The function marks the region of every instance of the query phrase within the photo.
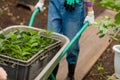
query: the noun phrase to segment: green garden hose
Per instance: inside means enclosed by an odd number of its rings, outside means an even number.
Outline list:
[[[33,12],[28,25],[30,27],[32,27],[35,21],[36,15],[40,12],[39,8],[38,8],[33,11],[35,12]]]

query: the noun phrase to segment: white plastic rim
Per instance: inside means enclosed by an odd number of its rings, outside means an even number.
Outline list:
[[[114,44],[113,49],[115,52],[116,53],[120,53],[120,45],[115,45]]]
[[[120,45],[115,45],[114,44],[113,49],[115,52],[114,60],[114,64],[115,74],[117,78],[120,78]]]

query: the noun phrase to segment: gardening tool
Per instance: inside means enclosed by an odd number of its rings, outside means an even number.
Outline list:
[[[70,42],[70,44],[69,42],[66,46],[65,45],[63,49],[58,52],[58,53],[62,53],[61,54],[58,59],[55,59],[59,62],[55,64],[54,65],[54,69],[55,67],[62,59],[67,52],[72,46],[80,37],[81,35],[89,25],[89,23],[90,22],[86,21],[83,26],[80,30],[79,32],[78,30],[78,32]],[[29,23],[29,26],[32,27],[35,20],[36,15],[41,11],[37,8],[37,10],[36,8],[32,15]],[[40,78],[40,75],[38,75],[35,79],[35,80],[42,79],[43,80],[44,79],[45,80],[45,78],[44,77]],[[51,72],[50,77],[53,79],[51,80],[55,80],[55,78],[53,74]],[[52,71],[52,70],[51,69],[51,71]],[[44,72],[44,71],[43,70],[43,72]],[[44,76],[45,76],[45,75],[44,74]]]

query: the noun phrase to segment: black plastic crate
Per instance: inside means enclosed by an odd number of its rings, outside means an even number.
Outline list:
[[[33,57],[26,61],[24,61],[17,59],[12,58],[4,55],[0,55],[0,66],[4,68],[6,71],[8,75],[8,80],[34,80],[34,79],[49,62],[59,50],[61,47],[61,43],[58,39],[57,42],[54,43],[47,47],[43,50],[35,54]],[[11,31],[11,29],[8,29],[8,31]]]
[[[45,50],[40,53],[37,53],[37,54],[33,59],[28,61],[29,62],[22,61],[15,59],[2,55],[0,55],[0,66],[4,68],[6,71],[8,75],[8,80],[33,80],[40,72],[47,64],[54,56],[61,47],[60,44],[60,42],[55,43],[54,45],[47,47],[49,48]]]

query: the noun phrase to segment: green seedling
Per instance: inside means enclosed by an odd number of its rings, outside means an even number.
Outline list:
[[[99,71],[104,71],[104,67],[102,66],[98,66],[97,69]]]
[[[53,38],[47,37],[47,36],[51,36],[48,34],[52,33],[44,30],[44,34],[46,34],[46,36],[46,37],[41,35],[42,33],[43,35],[43,31],[39,31],[27,30],[28,31],[22,30],[16,30],[11,32],[10,32],[4,35],[5,34],[0,34],[0,54],[8,56],[14,58],[22,60],[26,60],[30,59],[33,55],[37,53],[41,50],[44,50],[45,48],[45,47],[49,46],[49,45],[54,43],[57,40],[51,39]]]

